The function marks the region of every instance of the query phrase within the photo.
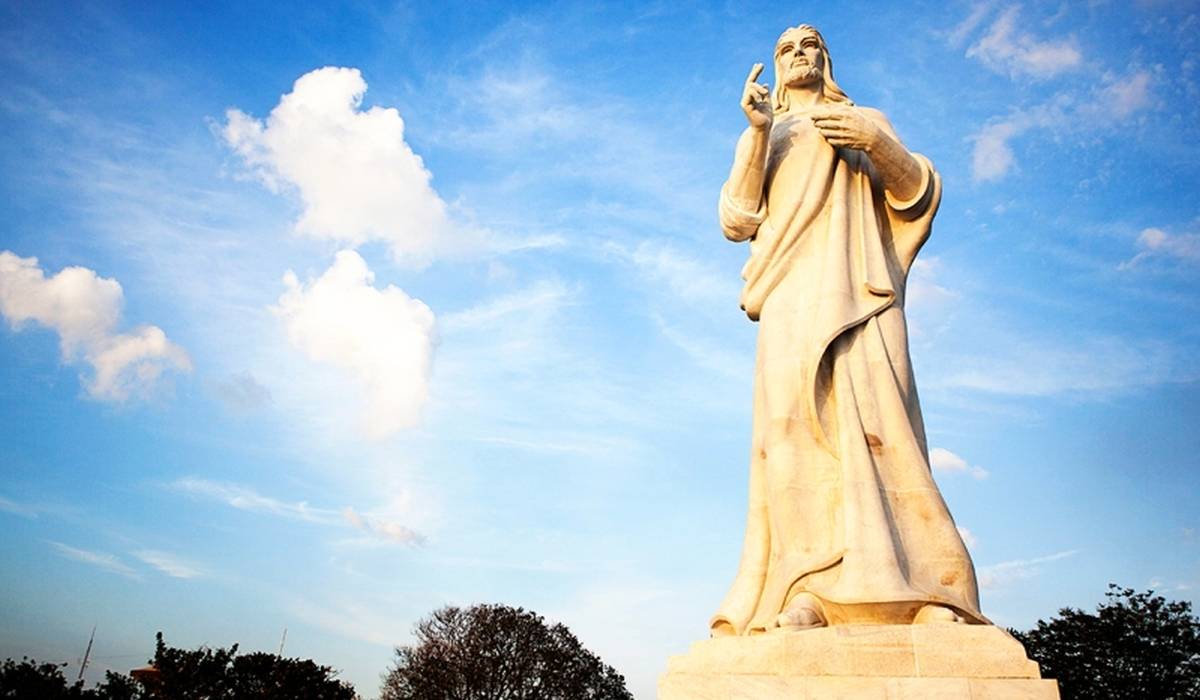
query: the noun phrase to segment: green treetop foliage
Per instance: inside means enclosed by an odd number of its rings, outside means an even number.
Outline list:
[[[416,624],[416,645],[397,647],[393,667],[384,677],[379,700],[632,700],[623,677],[582,645],[563,624],[548,625],[541,616],[526,610],[502,605],[476,605],[468,608],[444,607]]]
[[[1031,658],[1039,663],[1044,677],[1058,679],[1063,700],[1167,700],[1200,699],[1200,620],[1191,614],[1191,603],[1168,601],[1150,591],[1140,593],[1110,584],[1106,602],[1099,605],[1095,614],[1065,607],[1050,621],[1039,620],[1035,629],[1027,632],[1012,632],[1024,645]]]

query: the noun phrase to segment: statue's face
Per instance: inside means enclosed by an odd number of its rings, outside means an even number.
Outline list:
[[[783,69],[783,75],[776,78],[789,87],[799,87],[823,80],[824,59],[817,36],[809,31],[798,30],[785,33],[781,38],[777,47],[777,65]]]

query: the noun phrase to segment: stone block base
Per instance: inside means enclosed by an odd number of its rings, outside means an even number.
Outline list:
[[[726,637],[696,642],[688,654],[670,658],[667,674],[660,679],[658,700],[955,700],[1059,700],[1056,681],[1041,679],[1037,664],[1028,659],[1021,644],[1000,628],[988,625],[933,624],[929,625],[844,625],[805,631],[781,632],[750,637]]]

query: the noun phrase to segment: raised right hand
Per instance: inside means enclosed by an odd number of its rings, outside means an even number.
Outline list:
[[[745,84],[741,101],[742,108],[746,115],[751,126],[756,129],[764,130],[769,129],[773,121],[773,108],[771,103],[770,90],[768,86],[756,82],[764,67],[763,63],[757,63],[753,65]]]

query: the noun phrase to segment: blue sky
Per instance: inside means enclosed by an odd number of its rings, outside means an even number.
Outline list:
[[[745,248],[725,242],[715,222],[716,198],[745,119],[737,103],[749,65],[768,60],[781,30],[805,21],[823,29],[842,86],[857,103],[883,109],[909,147],[930,157],[946,181],[943,205],[911,281],[912,350],[938,480],[977,563],[984,611],[1000,624],[1024,627],[1066,605],[1093,607],[1110,581],[1195,602],[1200,578],[1200,377],[1197,275],[1200,270],[1200,7],[1194,1],[1078,4],[841,3],[825,8],[590,4],[543,6],[356,3],[318,10],[249,3],[4,3],[0,10],[0,310],[0,654],[74,661],[97,624],[95,672],[140,665],[160,629],[175,646],[230,645],[275,651],[286,626],[287,652],[337,667],[368,696],[415,620],[444,603],[504,602],[565,622],[648,699],[668,657],[700,638],[736,567],[744,522],[754,329],[736,305]]]

